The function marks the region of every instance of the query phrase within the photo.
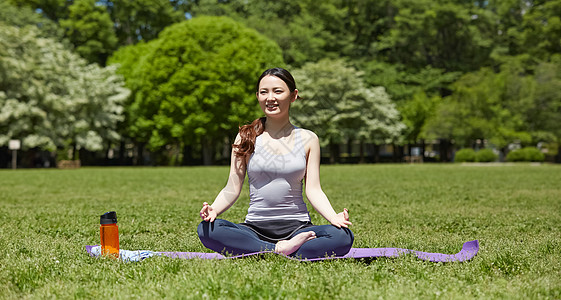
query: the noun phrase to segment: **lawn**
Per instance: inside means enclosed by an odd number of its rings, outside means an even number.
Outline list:
[[[99,215],[111,209],[118,213],[121,249],[147,249],[161,251],[206,251],[196,236],[196,227],[199,222],[198,212],[203,201],[211,202],[226,182],[228,169],[224,167],[164,168],[84,168],[77,170],[1,170],[0,178],[0,298],[163,298],[227,299],[264,298],[319,299],[412,298],[552,298],[561,299],[561,165],[470,166],[446,164],[422,165],[346,165],[322,167],[322,185],[336,210],[349,209],[355,235],[355,247],[398,247],[430,252],[457,253],[465,241],[479,239],[481,251],[472,261],[461,263],[429,263],[407,256],[392,259],[362,260],[335,260],[311,263],[292,261],[273,254],[258,258],[219,261],[185,260],[156,257],[137,263],[124,263],[109,259],[93,259],[86,254],[83,246],[99,243]],[[240,200],[221,217],[236,222],[242,222],[248,205],[247,184]],[[327,222],[312,211],[313,223],[320,224]]]

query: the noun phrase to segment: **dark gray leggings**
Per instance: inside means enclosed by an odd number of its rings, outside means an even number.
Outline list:
[[[261,240],[256,232],[245,226],[237,224],[221,219],[216,219],[213,223],[202,221],[199,225],[197,231],[200,239],[204,246],[216,252],[237,255],[257,252],[262,251],[272,251],[276,248],[274,243]],[[287,238],[288,239],[302,232],[313,231],[316,233],[316,238],[305,243],[295,252],[291,256],[306,258],[315,258],[329,256],[333,255],[338,256],[342,256],[348,253],[352,246],[354,239],[352,231],[347,228],[338,228],[332,225],[318,225],[304,228],[297,231]]]

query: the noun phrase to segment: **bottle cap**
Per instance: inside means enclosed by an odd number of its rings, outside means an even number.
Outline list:
[[[116,211],[111,211],[109,212],[104,213],[106,214],[101,215],[100,220],[100,224],[112,224],[117,223]]]

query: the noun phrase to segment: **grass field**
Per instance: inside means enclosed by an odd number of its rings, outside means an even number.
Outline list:
[[[99,215],[110,210],[118,211],[121,249],[147,249],[161,251],[206,251],[196,236],[196,227],[199,222],[198,212],[203,201],[211,202],[226,181],[228,169],[223,167],[171,168],[84,168],[77,170],[0,170],[0,298],[178,298],[213,299],[280,298],[303,299],[430,298],[504,298],[515,299],[538,298],[561,299],[561,165],[472,166],[426,165],[392,165],[322,166],[322,184],[336,211],[349,208],[355,236],[355,247],[399,247],[431,252],[456,253],[467,240],[480,240],[480,253],[471,261],[464,263],[429,263],[407,256],[392,259],[362,260],[337,260],[312,263],[291,261],[272,254],[264,257],[222,261],[184,260],[155,257],[139,263],[123,263],[115,260],[89,258],[83,245],[99,243]],[[247,184],[240,200],[221,217],[236,222],[242,222],[248,206]],[[313,223],[325,225],[325,221],[312,211]]]

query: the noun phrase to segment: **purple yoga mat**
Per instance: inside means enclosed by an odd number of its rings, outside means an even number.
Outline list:
[[[478,240],[475,240],[464,243],[461,251],[455,254],[431,253],[399,248],[352,248],[345,256],[336,256],[308,259],[301,259],[288,256],[284,256],[290,259],[302,261],[317,261],[330,259],[351,258],[365,258],[394,257],[407,254],[415,254],[419,259],[434,262],[463,262],[471,259],[479,252],[479,245]],[[240,258],[267,253],[273,253],[271,251],[258,252],[234,256],[225,256],[218,253],[188,252],[157,252],[159,254],[173,258],[188,259],[198,258],[199,259],[229,259]],[[86,251],[91,255],[91,248],[94,246],[86,246]]]

